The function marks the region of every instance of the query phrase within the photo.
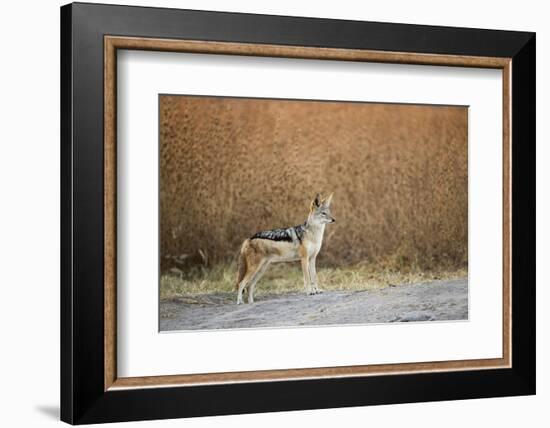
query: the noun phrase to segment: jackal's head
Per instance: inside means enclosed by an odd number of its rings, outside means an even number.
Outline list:
[[[322,200],[320,194],[317,194],[315,198],[311,203],[309,216],[307,221],[311,224],[323,224],[334,223],[335,221],[331,213],[330,207],[332,200],[333,195],[332,193],[327,197]]]

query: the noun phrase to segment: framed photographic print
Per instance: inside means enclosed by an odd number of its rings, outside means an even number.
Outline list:
[[[61,371],[61,418],[75,424],[535,394],[535,37],[533,33],[75,3],[61,8],[61,190],[62,194]]]

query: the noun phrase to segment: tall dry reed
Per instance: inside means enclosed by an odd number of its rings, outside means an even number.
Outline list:
[[[204,267],[234,258],[243,240],[259,230],[298,224],[305,220],[310,201],[316,192],[334,192],[333,213],[338,222],[328,227],[318,264],[328,266],[340,266],[364,262],[430,269],[443,266],[461,268],[467,264],[468,175],[467,166],[467,108],[459,107],[242,99],[178,96],[162,96],[160,104],[160,142],[161,265],[164,272],[173,267]]]

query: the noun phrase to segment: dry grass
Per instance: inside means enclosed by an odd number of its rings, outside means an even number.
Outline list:
[[[467,276],[466,269],[428,271],[415,267],[401,270],[388,266],[383,267],[379,264],[359,264],[354,266],[338,267],[326,267],[318,268],[318,279],[320,287],[324,290],[364,290],[443,279],[453,279]],[[198,267],[182,272],[173,272],[161,276],[160,285],[160,293],[161,299],[168,299],[185,295],[234,292],[235,280],[235,263],[221,263],[206,269]],[[298,264],[272,264],[256,286],[255,294],[298,292],[303,291],[302,271]]]
[[[370,265],[381,267],[380,261],[392,259],[401,267],[425,270],[460,269],[467,264],[467,212],[468,208],[467,133],[467,108],[455,107],[237,99],[181,96],[162,96],[160,105],[161,225],[161,269],[165,273],[175,266],[192,273],[197,266],[211,267],[214,276],[216,267],[234,258],[243,240],[260,230],[299,224],[305,220],[310,200],[316,192],[334,192],[333,212],[338,222],[328,227],[319,260],[319,265],[334,267],[336,272],[351,272],[346,266],[366,262]]]

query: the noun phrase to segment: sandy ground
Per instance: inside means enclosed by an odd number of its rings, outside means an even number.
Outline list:
[[[391,286],[383,289],[359,291],[326,291],[321,294],[310,296],[300,293],[262,295],[256,296],[254,304],[236,305],[236,294],[222,293],[206,295],[183,296],[160,303],[160,331],[179,330],[215,329],[345,324],[457,320],[465,320],[468,316],[468,295],[467,278],[463,279],[440,281],[409,285]]]

